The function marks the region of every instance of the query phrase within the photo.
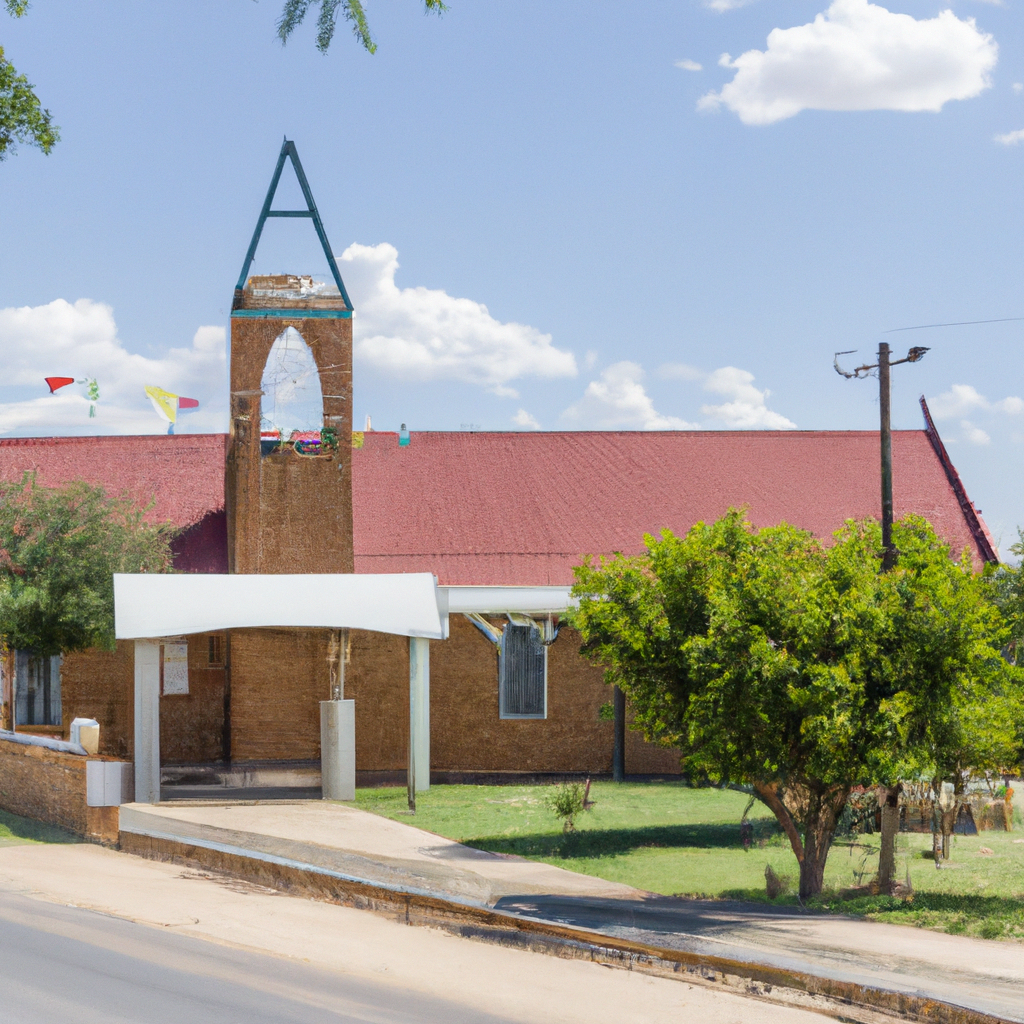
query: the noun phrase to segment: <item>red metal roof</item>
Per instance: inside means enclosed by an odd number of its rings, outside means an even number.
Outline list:
[[[786,520],[826,538],[847,518],[880,516],[878,433],[869,431],[587,432],[539,433],[415,432],[408,447],[399,446],[396,433],[366,432],[363,447],[352,452],[356,572],[435,572],[442,584],[565,585],[572,582],[572,568],[585,553],[639,552],[643,534],[668,528],[680,534],[697,521],[717,518],[731,506],[748,505],[751,521],[760,526]],[[148,517],[191,529],[183,540],[182,569],[225,572],[226,558],[223,520],[226,435],[133,436],[0,439],[0,479],[14,479],[31,469],[46,486],[80,478],[155,505]],[[978,565],[987,554],[968,513],[974,510],[965,494],[959,494],[926,431],[898,431],[893,434],[895,512],[923,514],[958,553],[968,547]]]
[[[572,583],[572,567],[587,553],[639,552],[644,532],[655,533],[666,527],[680,534],[699,520],[714,520],[732,506],[748,505],[750,520],[759,527],[785,520],[827,538],[846,518],[880,517],[879,434],[871,431],[604,432],[590,431],[541,433],[413,432],[409,446],[400,447],[394,433],[367,432],[362,448],[353,452],[356,572],[435,572],[441,584],[562,585]],[[984,557],[926,431],[900,431],[893,434],[895,515],[913,512],[926,517],[957,552],[969,548],[977,565]]]
[[[78,479],[101,486],[110,494],[127,493],[141,503],[155,502],[147,517],[152,522],[170,522],[179,527],[192,527],[208,514],[224,508],[224,470],[227,435],[185,435],[99,436],[0,439],[0,479],[16,480],[26,471],[35,471],[40,485],[55,486]]]

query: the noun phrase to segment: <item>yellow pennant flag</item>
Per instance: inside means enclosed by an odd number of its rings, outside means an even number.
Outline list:
[[[169,423],[173,425],[176,421],[178,409],[178,395],[168,392],[161,388],[153,386],[146,386],[144,390],[151,402],[156,412]]]

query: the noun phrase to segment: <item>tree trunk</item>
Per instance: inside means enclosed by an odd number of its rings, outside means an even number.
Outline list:
[[[755,783],[753,788],[760,798],[775,814],[790,841],[800,867],[799,896],[804,899],[820,894],[823,886],[825,866],[837,820],[845,805],[849,794],[849,786],[791,785],[784,791],[778,783]],[[803,826],[802,838],[797,823]]]
[[[896,845],[899,823],[899,813],[898,804],[899,786],[894,787],[878,787],[878,794],[881,811],[881,837],[878,876],[878,883],[880,891],[887,894],[891,893],[895,879]]]
[[[940,801],[942,790],[942,780],[936,777],[932,782],[932,811],[931,820],[932,842],[932,854],[936,869],[940,868],[941,852],[941,831],[942,815]]]

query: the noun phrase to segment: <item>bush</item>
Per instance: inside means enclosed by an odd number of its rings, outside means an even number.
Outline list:
[[[585,787],[582,782],[568,782],[555,785],[553,792],[547,797],[547,804],[556,816],[563,821],[563,832],[567,833],[575,831],[575,820],[584,809]]]

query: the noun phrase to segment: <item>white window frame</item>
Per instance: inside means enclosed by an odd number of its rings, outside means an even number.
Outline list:
[[[505,685],[503,675],[503,660],[505,656],[503,646],[499,646],[498,662],[499,718],[503,720],[545,720],[548,715],[548,645],[541,643],[541,648],[543,663],[543,710],[539,713],[512,713],[505,710]],[[525,629],[530,627],[520,626],[509,623],[501,635],[503,641],[509,629]]]

